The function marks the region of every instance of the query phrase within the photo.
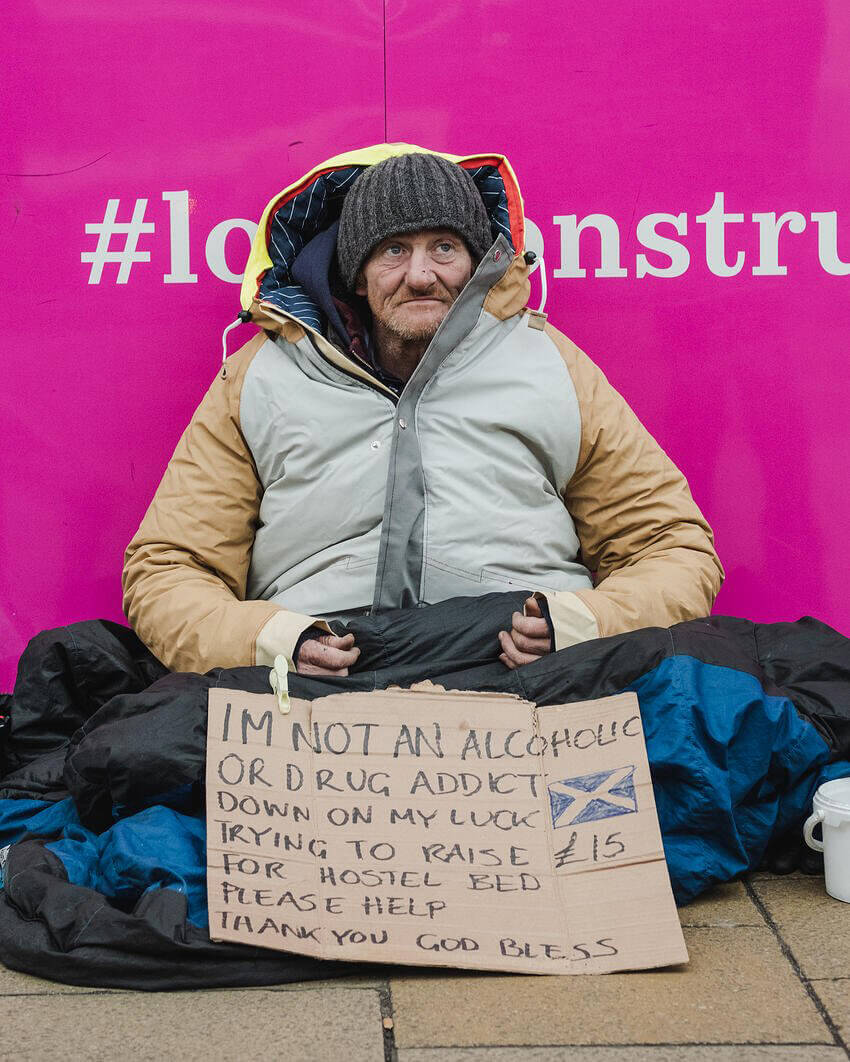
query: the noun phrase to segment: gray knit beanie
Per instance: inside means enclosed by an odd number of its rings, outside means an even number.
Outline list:
[[[389,236],[426,229],[450,229],[462,236],[474,258],[479,261],[489,248],[493,240],[486,208],[473,180],[461,166],[434,154],[413,153],[390,158],[367,168],[356,178],[344,200],[337,238],[337,253],[342,280],[349,290],[353,289],[358,271],[375,246]]]

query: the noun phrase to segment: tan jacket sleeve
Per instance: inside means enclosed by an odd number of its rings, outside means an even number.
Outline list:
[[[723,570],[714,548],[712,531],[693,499],[686,480],[602,372],[580,349],[549,325],[546,331],[557,345],[571,375],[579,401],[582,426],[578,464],[563,497],[576,526],[584,564],[596,575],[596,589],[548,595],[557,649],[593,637],[604,637],[648,626],[665,626],[709,614],[723,579]]]
[[[300,634],[315,622],[313,618],[285,611],[269,601],[245,601],[246,582],[262,490],[255,467],[239,426],[239,400],[244,373],[265,338],[261,333],[228,360],[225,370],[216,377],[180,440],[139,529],[127,549],[123,574],[124,610],[138,636],[165,665],[173,670],[204,672],[214,667],[251,665],[257,662],[257,639],[270,620],[272,636],[264,638],[265,656],[281,653],[290,656]]]

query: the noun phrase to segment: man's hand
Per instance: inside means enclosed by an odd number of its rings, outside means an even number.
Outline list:
[[[552,651],[552,646],[548,623],[544,617],[537,601],[534,597],[529,597],[525,603],[526,615],[515,611],[512,616],[512,630],[498,632],[502,650],[499,659],[509,670],[531,663]]]
[[[360,654],[360,649],[354,646],[354,634],[339,637],[331,634],[318,634],[315,638],[306,639],[300,646],[295,663],[297,674],[347,676]]]

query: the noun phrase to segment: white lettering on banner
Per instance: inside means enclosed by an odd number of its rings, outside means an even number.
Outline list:
[[[223,221],[218,224],[212,229],[207,238],[205,252],[207,263],[211,271],[217,278],[232,283],[241,283],[243,273],[235,273],[229,269],[225,255],[225,248],[228,235],[237,228],[248,234],[248,252],[251,245],[258,226],[249,220],[236,218]]]
[[[145,198],[136,198],[130,222],[117,221],[120,199],[109,198],[101,223],[85,223],[85,233],[99,236],[95,250],[81,251],[80,262],[91,263],[88,284],[100,284],[106,263],[117,263],[119,267],[115,279],[117,284],[127,284],[134,263],[151,262],[151,251],[137,251],[139,237],[155,233],[155,221],[144,221],[149,200]],[[164,191],[161,199],[169,205],[169,230],[170,270],[163,274],[163,284],[197,283],[199,276],[190,269],[190,203],[188,190]],[[226,260],[226,245],[229,234],[238,228],[247,234],[249,250],[257,229],[257,224],[247,219],[233,218],[218,223],[208,234],[205,247],[206,262],[211,273],[220,280],[235,284],[241,283],[242,274],[231,271]],[[112,238],[124,236],[123,248],[116,249]]]
[[[143,222],[148,202],[147,198],[140,198],[135,201],[132,217],[129,223],[117,223],[117,214],[120,199],[108,199],[102,222],[85,224],[85,233],[99,235],[95,251],[81,252],[81,262],[91,262],[88,284],[100,284],[104,265],[113,262],[119,265],[116,280],[117,284],[126,284],[133,264],[137,262],[150,262],[150,251],[136,251],[140,235],[154,232],[154,224]],[[125,235],[123,250],[116,251],[110,249],[113,235]]]
[[[750,221],[758,226],[759,243],[758,260],[749,265],[753,276],[788,276],[788,267],[780,262],[780,241],[784,233],[801,234],[809,221],[817,228],[817,259],[823,271],[832,276],[850,276],[850,263],[839,257],[837,211],[814,211],[807,216],[798,210],[752,213],[747,220],[743,212],[726,212],[724,192],[716,192],[710,208],[692,219],[705,230],[705,264],[712,275],[725,278],[741,274],[745,267],[746,252],[732,248],[737,227]],[[576,214],[557,214],[551,220],[558,230],[560,259],[552,274],[555,278],[586,279],[588,257],[599,262],[592,270],[594,278],[624,278],[632,275],[621,257],[621,230],[615,218],[601,212],[580,217]],[[81,251],[80,260],[90,265],[88,284],[101,284],[105,264],[118,264],[117,272],[106,279],[118,284],[127,284],[134,264],[151,263],[151,249],[138,250],[139,239],[155,234],[156,222],[145,220],[149,198],[135,198],[128,221],[118,221],[121,200],[108,198],[101,222],[85,223],[84,233],[97,236],[96,248]],[[676,278],[690,270],[695,249],[658,229],[668,225],[677,237],[687,237],[689,213],[654,212],[637,219],[635,238],[642,249],[667,258],[669,263],[657,265],[642,250],[635,254],[634,277]],[[161,197],[169,212],[167,260],[169,268],[161,277],[165,284],[198,283],[198,275],[190,270],[190,237],[193,220],[189,190],[163,191]],[[242,239],[229,240],[232,233],[239,229],[248,236],[249,248],[258,227],[252,220],[231,217],[215,224],[205,239],[205,262],[211,274],[225,283],[240,284],[243,275],[231,267],[247,259]],[[527,218],[526,250],[533,250],[538,258],[531,271],[539,269],[545,288],[544,238],[539,226]]]
[[[818,251],[819,261],[823,269],[830,274],[838,276],[850,275],[850,263],[846,263],[840,260],[837,249],[837,212],[816,212],[811,214],[811,218],[818,226]]]
[[[164,283],[197,283],[198,275],[190,272],[189,221],[189,199],[188,190],[163,192],[162,199],[169,202],[170,224],[171,269],[163,278]]]
[[[554,216],[553,221],[561,228],[561,266],[554,270],[554,277],[585,277],[588,273],[579,265],[579,237],[586,228],[595,228],[599,234],[601,250],[601,265],[593,272],[596,277],[626,277],[628,272],[620,265],[620,238],[617,223],[612,217],[604,214],[593,214],[587,216],[578,223],[576,215]]]
[[[797,211],[788,211],[777,218],[776,212],[764,213],[754,213],[751,218],[760,225],[759,239],[760,251],[759,263],[752,269],[753,275],[787,275],[787,267],[779,264],[778,258],[779,248],[779,237],[783,227],[787,224],[792,233],[801,233],[806,227],[806,218]]]
[[[641,218],[637,227],[637,238],[645,248],[667,256],[670,260],[670,266],[660,267],[653,266],[644,254],[639,253],[636,258],[636,275],[639,279],[647,274],[662,277],[676,277],[685,273],[690,263],[690,253],[684,245],[657,232],[656,225],[664,223],[672,225],[679,235],[687,235],[687,213],[681,213],[675,216],[667,213],[652,213]]]
[[[718,276],[733,276],[740,272],[744,265],[745,255],[743,251],[738,252],[734,265],[730,266],[726,260],[725,229],[726,224],[744,223],[744,214],[726,214],[724,210],[724,197],[722,192],[718,192],[711,207],[703,214],[696,217],[696,222],[706,226],[705,240],[707,265],[711,272]]]
[[[524,219],[525,227],[525,250],[532,252],[535,256],[535,261],[531,264],[529,275],[533,274],[539,267],[540,261],[544,254],[544,242],[542,234],[537,224],[527,217]]]

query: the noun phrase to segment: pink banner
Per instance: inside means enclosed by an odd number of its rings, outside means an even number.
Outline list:
[[[125,10],[103,0],[77,5],[16,2],[14,59],[7,64],[2,153],[2,284],[10,297],[4,323],[0,535],[0,688],[10,688],[23,644],[41,629],[93,616],[120,620],[121,557],[190,414],[218,368],[221,332],[238,310],[238,283],[254,226],[267,199],[320,160],[347,149],[390,138],[457,153],[504,151],[517,170],[541,263],[534,279],[533,306],[545,299],[551,320],[597,360],[685,473],[715,532],[728,577],[716,610],[768,621],[813,614],[850,634],[850,580],[842,541],[850,522],[850,438],[843,422],[850,395],[845,346],[850,324],[850,80],[850,10],[843,0],[821,0],[794,12],[760,0],[561,5],[550,0],[435,6],[428,0],[363,0],[348,6],[305,0],[255,12],[222,4],[196,7],[144,0]],[[233,350],[250,332],[240,328],[228,339]]]
[[[760,0],[704,0],[684,5],[668,0],[640,4],[520,2],[435,7],[427,0],[388,5],[387,92],[388,136],[453,151],[503,150],[512,160],[525,195],[526,213],[542,234],[549,318],[599,363],[689,479],[694,495],[712,524],[728,577],[714,610],[762,621],[791,620],[810,613],[850,634],[850,569],[844,557],[850,519],[850,379],[846,349],[850,326],[850,192],[850,6],[841,0],[789,6]],[[445,41],[454,41],[464,62],[445,63]]]

